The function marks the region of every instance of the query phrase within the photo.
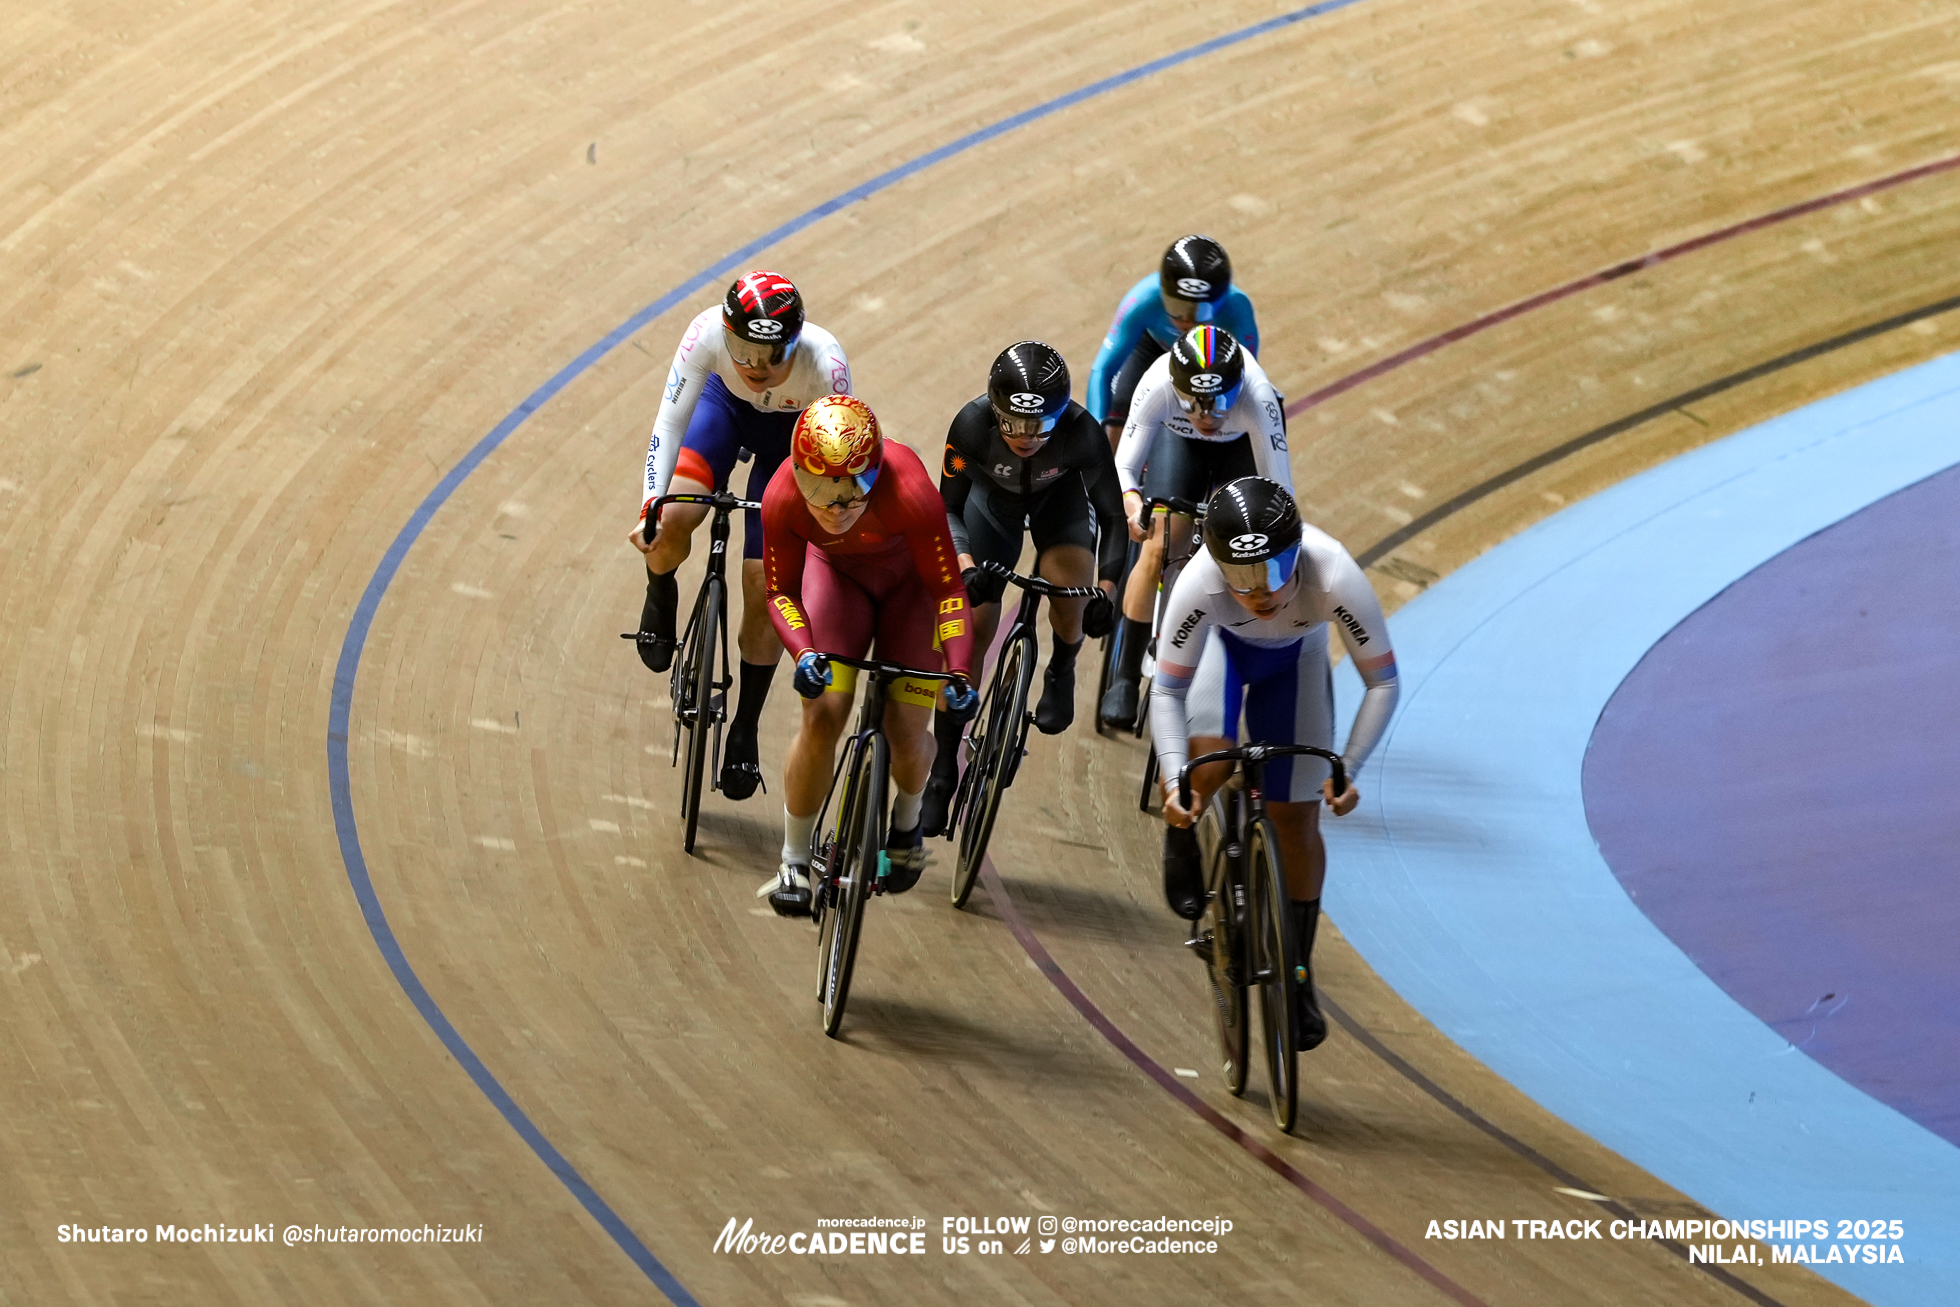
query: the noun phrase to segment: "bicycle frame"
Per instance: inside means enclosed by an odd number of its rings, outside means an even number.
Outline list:
[[[884,845],[888,803],[890,751],[883,724],[889,681],[903,677],[950,681],[952,673],[923,671],[880,661],[824,654],[830,662],[851,666],[869,674],[856,728],[840,756],[814,828],[822,832],[836,805],[836,827],[817,849],[811,863],[812,914],[819,931],[819,999],[823,1005],[825,1034],[837,1038],[848,993],[864,906],[872,895],[885,893],[881,872],[875,879],[869,873]],[[868,751],[871,759],[866,793],[851,794],[851,786]]]
[[[990,562],[980,566],[1022,588],[1022,596],[972,729],[962,740],[965,762],[945,829],[949,841],[957,836],[959,853],[953,883],[953,906],[963,907],[976,879],[1003,793],[1016,775],[1033,715],[1026,705],[1039,649],[1033,627],[1040,598],[1089,598],[1100,592],[1098,587],[1064,587]]]
[[[1291,1131],[1296,1116],[1298,1087],[1294,1025],[1296,966],[1295,944],[1286,917],[1290,902],[1274,829],[1268,816],[1262,768],[1275,757],[1307,755],[1328,760],[1336,795],[1349,788],[1344,765],[1337,753],[1314,746],[1253,744],[1205,754],[1190,760],[1176,777],[1180,806],[1190,809],[1192,771],[1216,761],[1238,763],[1240,784],[1221,787],[1217,804],[1218,875],[1208,882],[1205,918],[1214,926],[1209,936],[1195,923],[1187,945],[1202,955],[1211,973],[1215,1003],[1235,1009],[1239,1027],[1232,1032],[1226,1020],[1220,1022],[1228,1087],[1235,1095],[1244,1091],[1245,1008],[1242,989],[1248,984],[1259,986],[1273,1118],[1282,1131]]]
[[[713,676],[709,723],[713,731],[708,770],[711,787],[719,789],[718,762],[722,729],[726,716],[726,693],[734,684],[728,657],[726,553],[731,533],[731,516],[736,509],[759,509],[761,504],[742,499],[723,489],[708,495],[686,494],[660,496],[647,511],[656,521],[660,509],[671,503],[699,503],[711,506],[710,547],[705,574],[679,648],[692,651],[698,625],[710,591],[710,581],[720,581],[724,602],[718,607],[716,636],[719,664]],[[688,678],[682,674],[689,661],[685,656],[677,661],[669,679],[676,722],[672,763],[678,763],[681,727],[695,715],[685,698]]]

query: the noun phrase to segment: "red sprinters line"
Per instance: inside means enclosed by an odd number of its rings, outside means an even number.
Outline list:
[[[1141,1049],[1108,1018],[1055,961],[1021,915],[989,857],[982,860],[982,876],[1006,925],[1035,965],[1090,1024],[1127,1059],[1173,1097],[1319,1205],[1463,1307],[1486,1307],[1483,1301],[1453,1281],[1209,1105]]]
[[[1960,167],[1960,156],[1954,156],[1779,209],[1606,268],[1509,306],[1487,313],[1407,348],[1310,393],[1286,406],[1287,416],[1295,416],[1368,381],[1464,339],[1591,288],[1600,286],[1730,239]]]

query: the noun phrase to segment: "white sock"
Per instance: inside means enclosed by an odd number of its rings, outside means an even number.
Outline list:
[[[810,862],[813,831],[816,818],[815,813],[800,817],[792,814],[785,807],[785,839],[781,853],[782,861],[806,865]]]
[[[891,829],[895,832],[909,831],[920,825],[923,790],[911,793],[896,789],[891,818]]]

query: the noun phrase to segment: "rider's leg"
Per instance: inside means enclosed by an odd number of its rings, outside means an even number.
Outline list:
[[[808,862],[811,824],[821,807],[833,775],[837,742],[846,727],[852,705],[852,694],[836,692],[836,687],[814,699],[801,700],[801,724],[789,747],[785,761],[784,802],[790,838],[785,844],[784,860]],[[833,675],[844,669],[833,667]]]
[[[1298,995],[1296,1041],[1302,1051],[1316,1047],[1326,1038],[1326,1023],[1314,992],[1311,964],[1326,864],[1325,847],[1318,828],[1319,801],[1270,803],[1267,810],[1278,837],[1280,855],[1288,883],[1292,931],[1295,941]]]
[[[924,795],[923,834],[929,837],[946,832],[952,795],[957,791],[961,756],[961,741],[966,725],[944,710],[943,702],[933,714],[932,729],[934,749]],[[996,603],[971,608],[975,631],[975,649],[982,650],[989,648],[998,625],[1000,605]]]
[[[1159,566],[1162,558],[1164,515],[1154,514],[1148,537],[1140,545],[1138,557],[1125,584],[1123,619],[1119,627],[1115,669],[1098,711],[1103,721],[1113,726],[1127,726],[1136,717],[1142,661],[1149,639],[1156,598]]]
[[[784,778],[785,844],[777,888],[770,895],[772,905],[781,915],[808,915],[811,899],[807,876],[814,819],[824,801],[833,774],[836,744],[848,721],[856,678],[854,669],[832,663],[830,688],[824,693],[801,701],[802,720],[786,756]],[[807,555],[801,596],[812,647],[828,653],[859,657],[870,644],[877,617],[876,604],[867,592],[839,571],[820,550],[810,549]]]
[[[935,706],[943,701],[944,681],[902,677],[891,685],[883,720],[890,750],[893,803],[884,858],[886,892],[901,893],[915,885],[925,866],[922,802],[937,748],[933,723]],[[901,575],[878,591],[876,657],[910,667],[930,670],[945,664],[936,644],[937,604],[907,559]]]
[[[676,570],[690,552],[692,533],[710,512],[704,504],[667,504],[660,512],[658,524],[642,525],[642,536],[649,528],[654,532],[651,544],[644,556],[648,573],[647,588],[639,627],[640,633],[654,637],[637,645],[643,661],[651,671],[665,671],[670,666],[675,643],[678,597]],[[678,473],[671,480],[667,491],[673,494],[708,494],[712,488]]]
[[[726,484],[742,447],[743,410],[755,414],[753,406],[734,400],[718,376],[711,376],[699,395],[685,431],[667,493],[705,494]],[[664,670],[671,661],[678,593],[674,572],[691,551],[691,535],[709,511],[704,505],[669,505],[663,512],[658,531],[646,556],[649,573],[648,595],[640,629],[655,638],[640,644],[643,659],[652,670]]]
[[[720,788],[729,799],[742,800],[750,796],[761,781],[758,740],[759,720],[770,691],[783,646],[767,616],[766,597],[761,560],[744,559],[741,564],[744,605],[737,643],[740,654],[738,699],[724,743]]]
[[[942,709],[934,714],[935,751],[925,793],[922,830],[926,837],[946,832],[952,799],[957,790],[964,723],[955,720]],[[976,564],[991,561],[1010,568],[1017,562],[1023,539],[1018,517],[1011,526],[991,510],[992,496],[984,485],[972,486],[961,515],[969,550]],[[976,657],[975,678],[984,674],[986,657],[998,628],[1001,606],[998,602],[969,608],[974,627]]]
[[[1165,520],[1165,537],[1162,562],[1160,566],[1161,587],[1165,592],[1173,589],[1185,564],[1192,555],[1195,524],[1194,518],[1180,514],[1169,514]]]
[[[743,510],[744,531],[741,576],[743,607],[737,642],[740,658],[739,697],[724,745],[720,787],[726,797],[735,800],[747,799],[761,783],[758,740],[759,721],[783,647],[768,616],[762,561],[763,533],[758,509]],[[786,451],[793,420],[786,414],[751,414],[739,424],[746,447],[752,450],[752,462],[744,498],[758,503]]]
[[[814,826],[832,776],[836,743],[849,718],[852,695],[832,691],[802,702],[802,722],[789,747],[785,765],[784,802],[785,835],[777,880],[767,887],[771,905],[780,916],[809,916],[812,898],[809,876]],[[848,669],[833,667],[834,674]],[[836,679],[849,683],[848,676]]]
[[[1320,788],[1330,768],[1319,758],[1294,756],[1272,760],[1266,768],[1269,816],[1279,841],[1278,853],[1287,879],[1291,929],[1296,950],[1296,1042],[1303,1051],[1317,1046],[1326,1037],[1326,1023],[1315,996],[1311,964],[1326,863],[1325,847],[1319,830]],[[1297,653],[1247,690],[1247,718],[1267,724],[1270,740],[1329,748],[1332,740],[1332,688],[1325,627],[1300,641]]]
[[[1163,526],[1165,514],[1159,509],[1150,524],[1149,535],[1140,546],[1138,559],[1132,568],[1126,588],[1123,616],[1128,620],[1141,623],[1147,628],[1153,617],[1157,586],[1163,555]]]
[[[1052,651],[1044,676],[1043,691],[1036,710],[1036,727],[1044,734],[1057,734],[1072,724],[1075,698],[1074,666],[1083,641],[1082,612],[1086,599],[1051,598],[1049,602],[1053,638]],[[1037,566],[1041,577],[1059,585],[1089,586],[1094,580],[1094,554],[1088,546],[1080,543],[1057,543],[1042,549]],[[1090,526],[1086,497],[1083,503],[1082,527]],[[1037,533],[1037,547],[1045,544],[1041,534]]]
[[[1188,740],[1188,759],[1231,747],[1238,733],[1244,698],[1244,682],[1238,662],[1220,634],[1209,635],[1199,653],[1182,703]],[[1164,846],[1164,889],[1168,903],[1177,914],[1193,920],[1202,913],[1205,891],[1201,856],[1194,823],[1180,828],[1169,824],[1170,798],[1177,778],[1169,772],[1162,777],[1166,798],[1167,825]],[[1192,770],[1192,802],[1182,805],[1189,814],[1200,814],[1229,774],[1229,764],[1213,763]],[[1173,713],[1179,706],[1174,696],[1166,695],[1162,701],[1153,699],[1153,712]]]
[[[1166,823],[1163,847],[1163,884],[1167,902],[1176,915],[1194,921],[1203,911],[1205,891],[1201,852],[1195,825],[1180,827]],[[1191,772],[1192,806],[1188,811],[1201,812],[1230,774],[1230,763],[1210,763]],[[1190,756],[1232,747],[1233,741],[1219,736],[1193,735],[1190,739]],[[1176,777],[1164,777],[1166,787],[1174,786]]]

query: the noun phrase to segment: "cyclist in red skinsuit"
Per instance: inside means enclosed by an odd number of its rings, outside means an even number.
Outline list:
[[[785,772],[785,844],[770,902],[783,915],[808,915],[810,898],[807,875],[814,820],[833,774],[836,744],[848,721],[856,669],[830,665],[822,654],[863,657],[874,645],[877,658],[925,670],[947,669],[959,677],[943,690],[952,708],[970,711],[978,695],[967,683],[973,659],[973,634],[961,572],[937,484],[913,450],[883,440],[869,407],[849,396],[831,395],[812,402],[797,422],[790,455],[773,477],[762,499],[764,587],[771,620],[797,665],[794,684],[804,699],[802,725],[789,751]],[[891,687],[885,720],[895,794],[887,844],[886,890],[899,893],[914,886],[925,864],[919,807],[936,746],[930,724],[942,682],[902,679]]]

